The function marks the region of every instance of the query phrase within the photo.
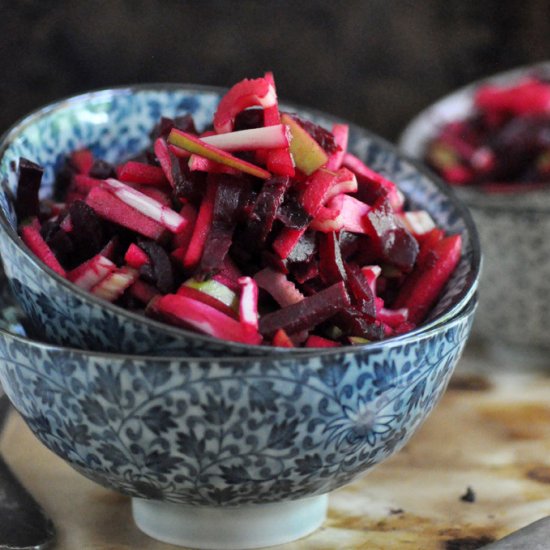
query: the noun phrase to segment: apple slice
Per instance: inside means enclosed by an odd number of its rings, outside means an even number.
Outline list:
[[[105,300],[112,302],[116,301],[138,278],[138,271],[127,266],[122,266],[124,267],[115,270],[110,273],[93,287],[90,290],[91,293]]]
[[[406,228],[417,238],[426,234],[436,227],[434,220],[426,210],[417,210],[415,211],[409,211],[396,214],[397,217]]]
[[[194,278],[191,278],[184,282],[182,286],[188,287],[196,290],[208,295],[234,310],[238,308],[239,301],[236,293],[231,290],[228,286],[214,279],[209,279],[202,281],[200,281]],[[180,293],[179,289],[177,293]]]
[[[82,289],[89,290],[97,284],[117,268],[116,266],[112,261],[100,254],[99,254],[86,261],[67,273],[67,278]]]
[[[190,171],[199,171],[211,173],[223,173],[233,175],[240,175],[239,171],[224,164],[217,162],[196,154],[191,154],[189,158],[188,164]]]
[[[370,168],[360,159],[351,153],[345,153],[342,161],[342,165],[349,169],[357,175],[358,179],[368,182],[372,182],[382,188],[388,197],[394,211],[398,212],[403,209],[404,201],[404,196],[395,184]]]
[[[262,179],[267,179],[272,176],[268,171],[236,157],[219,148],[207,143],[202,139],[174,128],[171,131],[168,137],[168,142],[173,145],[187,151],[204,157],[211,160],[228,166]]]
[[[306,130],[296,121],[286,113],[281,116],[281,122],[289,127],[292,135],[292,139],[290,143],[290,151],[294,160],[296,167],[306,175],[310,175],[318,169],[326,164],[328,160],[328,155],[324,150]]]
[[[350,195],[343,194],[339,194],[328,202],[326,206],[320,210],[315,218],[310,224],[310,228],[324,233],[345,230],[354,233],[368,233],[368,227],[365,218],[371,210],[371,206],[357,199]]]
[[[241,288],[241,294],[239,304],[239,318],[242,325],[248,330],[254,332],[258,332],[258,286],[255,280],[250,277],[240,277],[238,281]]]
[[[300,290],[296,288],[295,283],[288,279],[284,274],[269,267],[266,267],[254,275],[254,279],[260,288],[268,292],[282,308],[299,302],[303,300],[304,296]]]
[[[288,127],[282,124],[272,126],[249,129],[220,134],[206,136],[201,137],[202,141],[208,144],[228,152],[237,151],[245,151],[263,149],[275,149],[284,147],[288,148],[291,140],[291,135]]]
[[[124,203],[134,208],[141,213],[159,223],[174,233],[177,233],[183,230],[187,224],[187,220],[173,210],[141,192],[115,179],[109,178],[104,183],[108,190],[118,197]]]

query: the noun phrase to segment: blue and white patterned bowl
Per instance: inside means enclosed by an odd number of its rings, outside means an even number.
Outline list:
[[[550,300],[550,205],[550,186],[544,190],[513,193],[487,194],[473,188],[456,188],[457,195],[470,209],[480,236],[484,259],[479,289],[480,305],[473,331],[479,339],[494,345],[496,351],[506,350],[509,355],[513,350],[548,364],[547,358],[550,347]],[[436,135],[445,123],[465,118],[472,113],[474,92],[483,84],[512,85],[528,75],[537,74],[548,79],[550,75],[550,62],[543,62],[498,74],[473,83],[442,98],[417,115],[404,129],[399,140],[399,146],[403,153],[415,159],[423,159],[427,145]]]
[[[91,147],[95,154],[110,161],[120,161],[147,146],[149,132],[160,117],[191,113],[200,127],[210,121],[223,89],[178,85],[150,85],[93,92],[51,105],[32,114],[14,126],[4,137],[0,146],[0,180],[4,184],[0,194],[0,253],[12,290],[31,321],[34,336],[57,344],[97,350],[162,355],[176,352],[196,356],[222,355],[229,352],[234,355],[263,355],[275,353],[295,354],[300,351],[262,346],[250,346],[225,342],[164,324],[103,301],[69,283],[37,260],[17,236],[12,197],[16,184],[15,165],[21,155],[45,166],[44,194],[48,195],[56,172],[68,152],[84,146]],[[409,199],[412,207],[427,209],[440,227],[451,233],[462,233],[464,250],[462,260],[424,326],[433,326],[455,315],[466,305],[475,291],[480,270],[480,253],[477,234],[469,214],[449,188],[398,155],[392,146],[366,131],[351,125],[350,150],[363,159],[372,167],[396,182]],[[289,108],[328,127],[337,119],[323,114],[291,106]]]
[[[100,484],[133,497],[134,516],[140,528],[158,538],[195,547],[241,548],[279,543],[304,533],[298,529],[291,535],[280,527],[299,520],[312,531],[324,519],[327,493],[355,479],[399,450],[422,424],[443,393],[469,335],[477,300],[476,295],[457,316],[421,333],[352,349],[289,357],[278,355],[260,358],[200,358],[115,355],[47,345],[0,328],[0,384],[37,438],[80,473]],[[212,535],[212,520],[228,536],[221,525],[242,526],[235,531],[245,533],[261,524],[264,534],[253,542],[239,539],[230,543],[203,538]],[[201,536],[192,541],[166,527],[167,517],[176,519],[173,524],[205,528]],[[272,528],[279,536],[267,537]]]

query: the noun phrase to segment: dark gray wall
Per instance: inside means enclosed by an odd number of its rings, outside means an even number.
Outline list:
[[[2,130],[26,112],[51,100],[74,93],[117,84],[164,81],[229,85],[242,78],[260,76],[267,68],[274,71],[281,97],[340,115],[393,140],[410,116],[443,94],[482,75],[550,57],[550,2],[546,0],[311,0],[111,0],[52,2],[44,0],[0,1],[0,126]]]

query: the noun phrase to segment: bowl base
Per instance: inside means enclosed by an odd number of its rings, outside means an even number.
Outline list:
[[[163,542],[197,549],[226,550],[240,550],[265,547],[286,543],[308,535],[320,527],[326,516],[328,504],[328,494],[304,499],[275,503],[248,505],[236,507],[197,507],[137,498],[132,498],[132,507],[133,517],[137,527],[149,536]]]

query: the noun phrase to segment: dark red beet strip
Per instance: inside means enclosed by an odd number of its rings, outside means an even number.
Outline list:
[[[253,210],[250,215],[247,222],[247,234],[251,239],[251,245],[256,246],[263,246],[273,226],[276,216],[278,210],[283,201],[285,193],[291,183],[288,177],[276,177],[265,181],[260,192],[255,202]]]
[[[20,224],[25,218],[38,216],[40,207],[39,198],[39,191],[44,170],[42,167],[27,159],[21,158],[19,162],[19,166],[18,183],[15,202],[15,210]]]
[[[319,272],[322,280],[328,284],[337,282],[342,280],[346,280],[346,270],[342,259],[338,234],[334,232],[319,234]]]
[[[243,188],[241,181],[231,176],[221,175],[217,179],[216,192],[214,202],[211,227],[207,234],[200,262],[200,271],[204,274],[211,274],[220,270],[232,243],[233,232],[236,225],[236,214],[239,209],[241,193]]]
[[[304,330],[308,330],[330,318],[344,308],[350,305],[350,299],[345,288],[345,284],[341,282],[333,285],[310,296],[299,302],[262,316],[259,324],[260,332],[265,336],[273,336],[278,329],[284,329],[287,334],[292,334]]]
[[[353,298],[352,299],[355,305],[363,314],[374,318],[376,315],[376,310],[375,297],[367,280],[358,266],[354,264],[347,264],[345,267],[347,278],[347,284]]]

